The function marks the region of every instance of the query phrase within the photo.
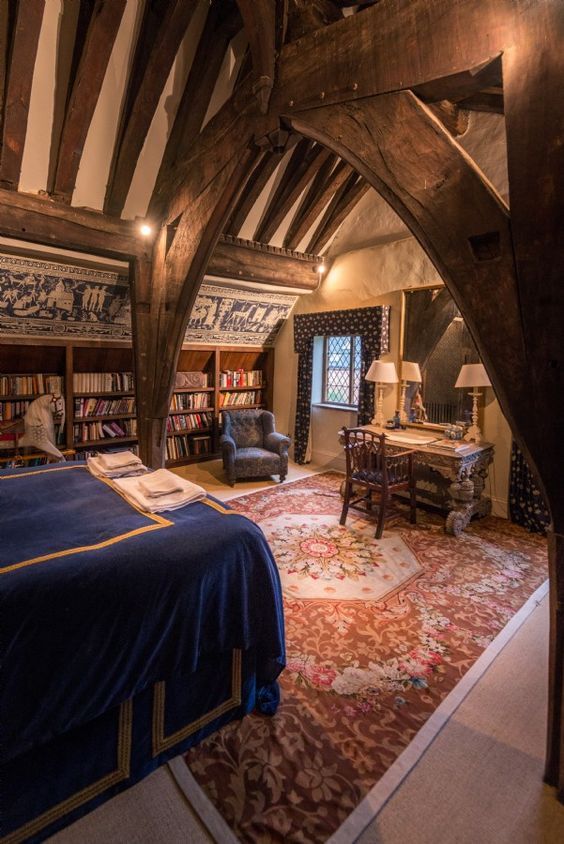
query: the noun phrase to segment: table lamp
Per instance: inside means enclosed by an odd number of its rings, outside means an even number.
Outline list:
[[[481,394],[478,390],[478,387],[483,387],[492,386],[483,364],[466,364],[462,366],[454,388],[466,388],[470,387],[473,389],[469,393],[473,400],[472,415],[472,424],[469,428],[464,438],[466,440],[472,440],[477,443],[481,442],[482,438],[481,430],[478,425],[478,399]]]
[[[408,420],[405,408],[406,396],[408,382],[418,383],[422,383],[422,378],[419,364],[415,362],[403,361],[401,365],[401,386],[400,409],[400,421],[402,425],[406,424]]]
[[[365,376],[366,380],[375,382],[377,390],[376,411],[375,416],[372,421],[373,426],[384,427],[383,402],[383,398],[384,384],[389,384],[398,383],[398,379],[395,366],[393,362],[383,362],[379,360],[374,360],[370,366]]]

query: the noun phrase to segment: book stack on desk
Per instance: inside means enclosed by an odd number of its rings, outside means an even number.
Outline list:
[[[432,443],[432,448],[440,449],[451,453],[462,454],[466,454],[470,453],[476,449],[477,445],[475,442],[467,442],[459,440],[443,439],[439,439]]]

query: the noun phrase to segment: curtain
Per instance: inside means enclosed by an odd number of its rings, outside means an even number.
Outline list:
[[[389,350],[389,327],[390,305],[356,309],[313,313],[294,316],[294,350],[298,355],[298,369],[297,398],[294,443],[294,459],[299,465],[305,462],[310,428],[313,361],[313,341],[316,336],[356,335],[361,337],[361,376],[360,383],[358,424],[366,424],[372,419],[374,403],[374,384],[365,380],[364,376],[373,360]]]
[[[531,472],[523,454],[514,441],[512,447],[510,478],[509,503],[510,517],[511,521],[524,527],[531,532],[544,534],[550,522],[550,514],[542,495],[535,483]]]

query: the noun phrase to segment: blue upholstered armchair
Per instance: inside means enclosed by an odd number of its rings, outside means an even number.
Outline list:
[[[223,411],[223,434],[221,438],[223,465],[230,485],[233,487],[237,478],[252,477],[279,474],[281,483],[287,474],[290,439],[274,430],[274,416],[271,412],[262,410],[242,410],[240,411]]]

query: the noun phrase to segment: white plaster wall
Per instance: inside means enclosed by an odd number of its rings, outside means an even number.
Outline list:
[[[39,40],[31,94],[19,187],[19,191],[36,193],[47,188],[50,151],[50,142],[53,120],[55,97],[55,79],[60,18],[62,11],[62,0],[46,0]]]

